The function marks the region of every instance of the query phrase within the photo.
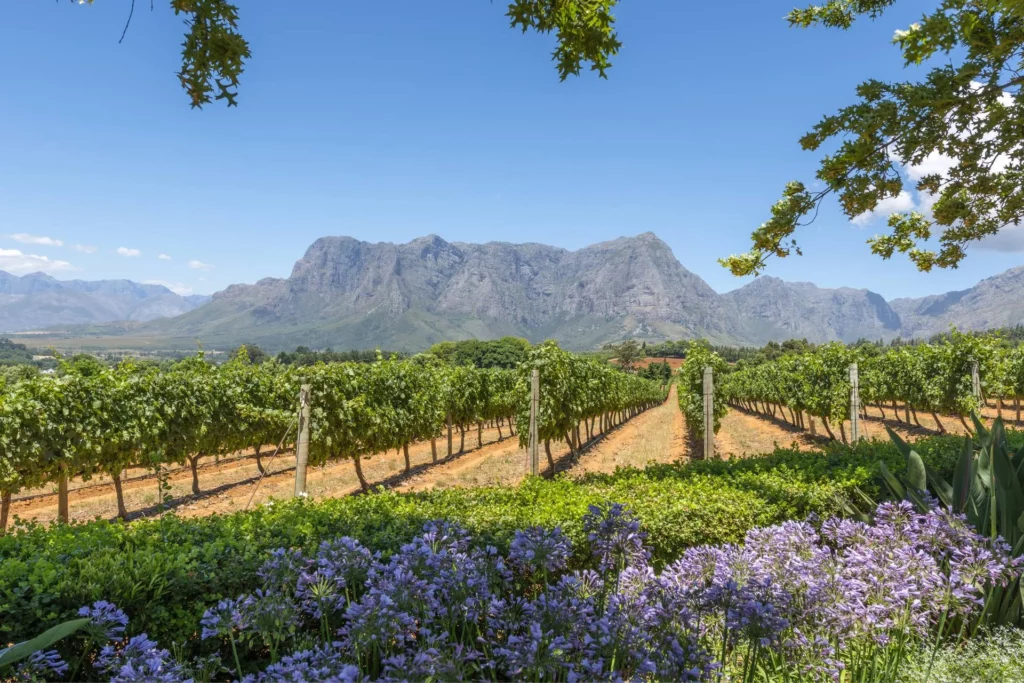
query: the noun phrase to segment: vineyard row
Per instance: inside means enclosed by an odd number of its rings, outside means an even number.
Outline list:
[[[120,516],[126,516],[121,485],[122,473],[129,468],[149,468],[160,478],[172,464],[191,467],[193,492],[199,494],[199,462],[243,450],[254,450],[261,470],[260,454],[269,443],[290,449],[296,443],[299,387],[311,387],[309,465],[351,459],[363,490],[369,488],[361,466],[362,458],[402,448],[409,470],[408,445],[430,439],[437,462],[437,441],[447,431],[449,456],[452,450],[452,431],[457,428],[463,443],[467,432],[488,422],[508,426],[512,436],[516,425],[529,423],[530,369],[540,368],[541,386],[537,427],[551,467],[550,441],[564,439],[574,451],[594,436],[665,399],[661,385],[622,372],[600,362],[570,354],[551,342],[533,348],[526,362],[513,371],[448,365],[427,354],[407,359],[380,359],[375,364],[333,363],[297,368],[276,363],[250,364],[244,354],[218,367],[198,357],[179,362],[167,371],[157,371],[126,361],[115,368],[26,379],[0,391],[0,533],[6,526],[12,496],[21,490],[57,483],[59,519],[68,520],[67,481],[106,473],[113,481]],[[518,432],[525,447],[525,429]]]
[[[767,362],[752,364],[742,361],[732,368],[705,346],[694,344],[680,377],[679,400],[691,428],[699,437],[704,435],[703,402],[701,375],[704,367],[713,367],[716,380],[714,396],[714,431],[718,430],[730,404],[785,420],[806,429],[809,418],[818,418],[829,435],[835,439],[834,425],[845,439],[842,422],[850,416],[852,394],[850,366],[857,364],[859,381],[858,396],[861,408],[869,406],[896,411],[898,405],[904,414],[901,420],[916,422],[919,410],[931,415],[942,433],[946,431],[939,415],[954,415],[968,427],[967,417],[980,411],[985,399],[995,399],[1001,413],[1004,400],[1018,402],[1024,394],[1024,346],[1009,347],[997,336],[954,333],[937,343],[902,346],[881,350],[874,346],[848,347],[840,343],[825,344],[810,351],[788,354]]]

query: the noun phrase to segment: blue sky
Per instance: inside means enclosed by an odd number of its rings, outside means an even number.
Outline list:
[[[39,266],[62,278],[123,278],[171,283],[182,292],[210,293],[232,283],[286,275],[313,239],[328,234],[399,243],[431,232],[453,241],[543,242],[571,248],[652,230],[669,244],[680,261],[720,292],[742,285],[714,260],[747,249],[749,232],[764,220],[787,180],[812,180],[819,154],[802,152],[796,140],[824,114],[852,101],[854,85],[869,77],[896,79],[906,75],[890,37],[934,3],[903,0],[884,18],[846,33],[789,29],[784,19],[794,0],[702,3],[673,0],[623,0],[617,13],[622,50],[605,81],[590,74],[560,84],[550,58],[553,39],[511,31],[501,1],[362,3],[323,2],[242,4],[242,29],[253,49],[236,108],[191,109],[175,78],[183,27],[164,2],[140,3],[123,44],[118,44],[129,1],[99,0],[93,5],[16,0],[7,4],[0,30],[0,266],[22,271]],[[881,262],[863,241],[885,228],[883,219],[852,225],[830,202],[816,223],[799,235],[805,256],[773,263],[768,274],[828,286],[867,287],[888,297],[916,296],[966,287],[1022,262],[1023,239],[974,250],[960,270],[920,275],[903,259]]]

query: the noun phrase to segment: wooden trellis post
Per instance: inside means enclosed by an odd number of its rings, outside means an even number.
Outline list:
[[[714,454],[714,401],[713,370],[711,366],[704,367],[703,382],[704,431],[704,459],[708,460],[713,458]]]
[[[296,448],[296,470],[294,496],[298,497],[306,492],[306,473],[308,461],[310,432],[310,399],[311,385],[305,384],[300,387],[299,399],[300,403],[298,437]]]
[[[982,399],[982,394],[980,381],[979,366],[978,362],[974,361],[972,364],[972,393],[979,406],[979,410],[983,406]]]
[[[860,432],[859,425],[861,408],[860,404],[859,389],[859,380],[858,367],[857,363],[852,363],[849,367],[849,379],[851,387],[851,392],[850,399],[851,443],[856,443],[860,438]]]
[[[530,406],[529,429],[528,435],[529,439],[528,446],[530,473],[536,476],[539,472],[539,449],[538,426],[539,400],[539,368],[533,368],[531,375],[531,401]]]

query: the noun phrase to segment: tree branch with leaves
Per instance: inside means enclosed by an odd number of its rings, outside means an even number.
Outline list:
[[[768,221],[753,232],[751,251],[719,260],[737,276],[761,273],[772,255],[781,258],[800,251],[792,234],[815,218],[822,201],[829,195],[837,195],[844,213],[851,218],[876,210],[883,200],[899,196],[911,183],[928,207],[922,210],[892,213],[887,220],[890,233],[870,238],[871,251],[887,260],[897,253],[905,254],[922,271],[959,266],[969,246],[1011,225],[1019,225],[1024,213],[1024,104],[1018,96],[1024,80],[1024,5],[1014,0],[945,0],[932,12],[906,30],[896,31],[893,41],[902,52],[906,66],[920,65],[941,55],[945,63],[931,69],[922,81],[886,83],[870,79],[857,87],[858,102],[822,119],[799,143],[813,152],[832,142],[838,147],[821,161],[816,177],[824,188],[813,193],[801,182],[790,182]],[[896,0],[831,0],[823,5],[794,10],[789,16],[791,26],[848,29],[859,17],[879,18]],[[914,180],[900,166],[917,169]]]
[[[236,5],[225,0],[171,0],[171,8],[176,16],[183,16],[187,29],[182,47],[182,66],[177,76],[193,107],[199,108],[214,101],[223,101],[229,106],[236,106],[240,78],[251,55],[250,46],[239,31],[239,11]],[[545,34],[555,33],[557,44],[552,56],[561,80],[580,73],[586,64],[604,78],[614,56],[621,46],[614,28],[615,18],[611,12],[619,0],[513,0],[508,6],[506,14],[513,28]],[[134,15],[134,0],[122,36],[122,41]]]

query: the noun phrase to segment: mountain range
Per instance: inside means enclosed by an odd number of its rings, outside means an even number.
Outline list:
[[[0,270],[0,332],[12,332],[62,326],[90,324],[118,321],[145,321],[181,315],[205,303],[210,297],[200,295],[180,296],[162,285],[141,284],[126,280],[83,281],[79,280],[61,281],[42,273],[34,273],[19,277]]]
[[[865,289],[823,289],[809,283],[792,283],[764,276],[736,290],[721,295],[680,264],[667,245],[651,232],[589,246],[575,251],[539,244],[449,242],[432,235],[401,244],[364,242],[348,237],[323,237],[311,245],[287,278],[267,278],[250,285],[231,285],[202,304],[165,292],[150,303],[166,302],[166,308],[145,304],[147,297],[117,300],[137,302],[119,318],[106,311],[102,320],[158,318],[137,325],[112,327],[105,332],[193,347],[196,339],[212,347],[254,342],[270,350],[296,347],[381,348],[415,351],[445,339],[521,336],[534,341],[554,337],[570,348],[586,349],[631,337],[651,341],[701,336],[722,344],[762,344],[768,341],[802,337],[814,342],[925,336],[950,329],[985,329],[1024,322],[1024,267],[1015,268],[966,290],[917,299],[887,300]],[[74,292],[84,291],[87,283],[76,283],[59,283]],[[0,298],[0,330],[10,327]],[[33,307],[33,297],[25,296],[19,305],[26,311]],[[86,316],[80,307],[76,319],[48,323],[67,324]],[[119,281],[123,289],[147,286]],[[5,296],[4,280],[0,278],[0,297]],[[46,278],[37,274],[19,280]]]

